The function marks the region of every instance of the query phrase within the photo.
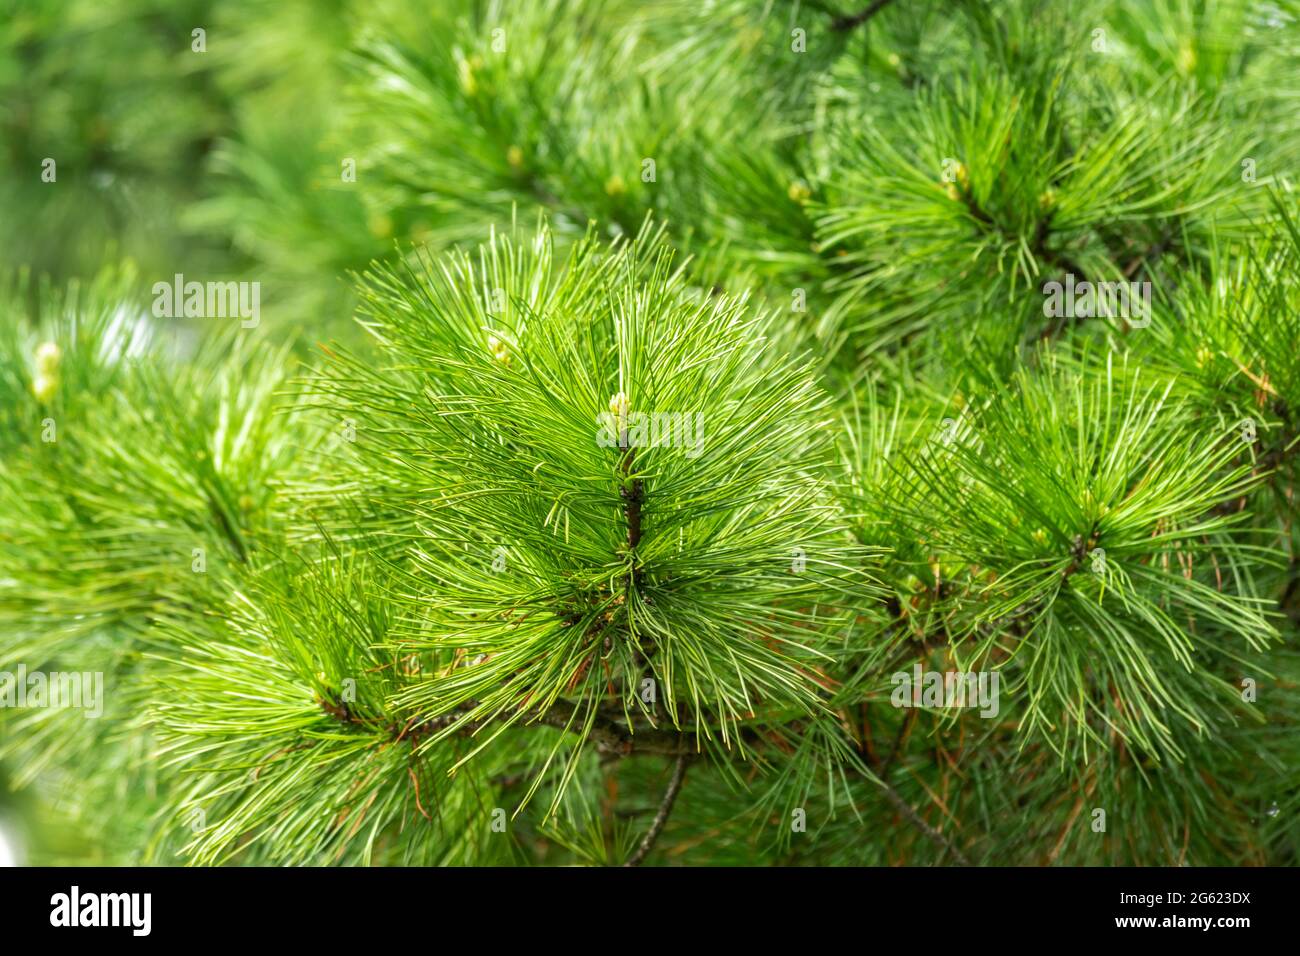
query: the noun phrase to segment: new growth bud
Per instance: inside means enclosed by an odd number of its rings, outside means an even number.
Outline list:
[[[626,429],[630,405],[628,398],[624,392],[620,391],[611,396],[609,403],[609,412],[614,417],[617,429],[620,433]]]
[[[487,341],[487,346],[489,351],[495,360],[503,365],[509,365],[510,361],[510,353],[509,348],[506,342],[494,334],[489,334]]]
[[[45,342],[38,347],[35,354],[36,373],[33,378],[32,389],[34,395],[40,402],[46,402],[53,398],[58,386],[58,370],[61,358],[61,351],[55,342]]]

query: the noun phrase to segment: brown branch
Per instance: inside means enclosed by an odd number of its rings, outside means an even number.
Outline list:
[[[689,755],[695,753],[689,734],[655,729],[636,730],[598,713],[590,729],[590,737],[599,752],[622,757],[633,753],[672,756]],[[420,721],[412,720],[405,723],[389,722],[356,714],[347,704],[328,697],[322,697],[317,700],[323,712],[343,724],[382,735],[392,742],[407,740],[414,744],[435,733],[456,725],[478,706],[477,701],[467,701],[453,711]],[[533,718],[535,722],[576,734],[583,732],[587,722],[577,713],[578,705],[565,701],[558,701],[545,711]],[[456,732],[468,736],[475,733],[484,725],[479,720],[459,723]]]
[[[926,823],[898,792],[884,780],[879,781],[887,798],[909,822],[939,848],[952,854],[961,866],[971,866],[970,862],[958,848],[940,831]]]
[[[623,865],[627,867],[639,866],[652,849],[670,814],[684,782],[689,757],[684,753],[677,756],[670,782],[650,827],[635,852]]]
[[[625,502],[625,514],[628,526],[627,537],[629,550],[635,549],[640,542],[642,534],[642,507],[644,500],[644,489],[641,479],[626,480],[633,474],[636,448],[628,446],[626,430],[621,435],[620,447],[626,452],[622,460],[621,468],[625,481],[620,493]]]
[[[633,753],[672,756],[683,756],[693,752],[689,737],[683,734],[651,729],[637,732],[612,719],[597,714],[591,728],[591,738],[600,752],[624,757]],[[538,717],[538,723],[575,733],[581,733],[586,723],[581,717],[574,717],[578,706],[561,700]]]
[[[969,861],[955,845],[939,831],[928,824],[917,813],[888,782],[888,777],[918,712],[913,708],[900,726],[889,755],[882,765],[879,761],[870,761],[875,772],[874,782],[881,786],[887,798],[912,825],[943,850],[952,854],[959,864],[965,866],[971,865]]]
[[[1086,538],[1082,535],[1076,535],[1072,542],[1070,563],[1062,570],[1062,584],[1081,569],[1084,561],[1096,547],[1100,539],[1100,522],[1098,518],[1093,524]]]
[[[675,758],[674,772],[650,829],[633,855],[624,866],[638,866],[652,849],[671,811],[684,780],[687,765],[694,755],[687,735],[654,730],[637,733],[608,718],[598,715],[590,728],[591,738],[600,752],[622,757],[635,753],[671,756]],[[878,780],[887,797],[907,820],[938,846],[948,852],[962,865],[971,865],[967,859],[948,838],[925,822],[883,778]],[[415,724],[381,726],[393,740],[408,739],[416,741],[432,732],[452,725],[456,721],[457,711]],[[572,733],[581,733],[585,722],[576,719],[577,705],[562,701],[551,706],[537,718],[537,722]],[[357,717],[345,703],[338,703],[322,698],[319,704],[324,712],[347,725],[376,729],[375,722]],[[461,728],[462,733],[473,733],[482,725],[471,723]],[[477,705],[471,701],[462,705],[458,712],[470,711]],[[897,752],[899,740],[890,759],[891,764]]]
[[[877,766],[877,781],[889,800],[912,825],[943,850],[950,852],[961,865],[970,866],[969,861],[953,843],[939,831],[927,824],[888,782],[888,778],[916,717],[918,710],[912,709],[901,724],[888,757],[882,766]]]

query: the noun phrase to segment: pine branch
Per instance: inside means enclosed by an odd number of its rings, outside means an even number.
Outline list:
[[[319,702],[321,709],[342,724],[382,734],[387,741],[396,742],[407,740],[417,745],[430,736],[453,727],[459,735],[470,737],[491,724],[480,720],[466,720],[465,716],[481,708],[477,700],[461,703],[453,712],[425,719],[410,719],[404,722],[361,717],[346,703],[322,697]],[[611,756],[652,755],[682,756],[693,753],[689,735],[650,729],[633,731],[611,718],[598,713],[589,731],[589,738],[600,752]],[[526,725],[539,724],[581,736],[585,731],[578,704],[560,700],[541,714],[526,719]]]
[[[684,756],[693,752],[688,735],[656,730],[632,731],[611,718],[597,714],[590,731],[591,740],[602,753],[617,756],[640,754]],[[561,700],[549,708],[536,720],[546,725],[573,733],[582,733],[584,725],[577,706]]]
[[[107,853],[172,864],[493,864],[670,860],[723,864],[847,864],[1007,862],[1040,864],[1273,863],[1294,860],[1298,781],[1294,415],[1300,404],[1300,234],[1284,179],[1300,142],[1288,83],[1296,26],[1281,18],[1259,30],[1248,4],[1102,3],[1095,12],[1122,56],[1095,57],[1062,4],[967,5],[950,18],[932,4],[823,0],[780,6],[652,4],[629,18],[603,0],[403,3],[303,35],[297,1],[273,17],[227,17],[248,56],[210,61],[198,90],[161,58],[127,90],[97,69],[69,69],[59,17],[26,23],[18,71],[0,69],[0,95],[22,105],[5,170],[0,266],[86,274],[121,248],[141,269],[87,284],[1,283],[0,428],[0,660],[104,674],[113,688],[103,721],[0,707],[0,763]],[[259,331],[154,318],[144,288],[200,261],[213,279],[257,278],[276,294]],[[1057,272],[1096,281],[1160,279],[1162,320],[1135,334],[1111,321],[1042,320],[1037,286]],[[940,665],[1000,676],[1000,713],[886,711],[881,689],[899,667]],[[114,25],[94,37],[82,67],[155,50],[112,0],[68,0]],[[793,805],[827,809],[815,833],[766,845],[741,831],[740,796],[760,829]],[[520,825],[485,839],[483,788],[518,788]],[[301,386],[287,384],[299,338],[347,338]],[[188,237],[155,236],[134,215],[86,217],[86,209],[179,212]],[[161,91],[168,150],[144,143],[132,115]],[[1125,840],[1077,838],[1094,801],[1125,822]],[[613,437],[591,424],[630,399],[650,430]],[[794,10],[818,19],[813,55],[790,56]],[[1273,685],[1247,706],[1231,685],[1246,674]],[[211,181],[195,182],[191,160],[216,142]],[[857,400],[880,385],[896,396],[891,408]],[[59,157],[59,178],[34,176],[46,154]],[[174,825],[201,808],[206,828]],[[960,427],[934,442],[945,415]]]
[[[879,781],[887,799],[907,820],[938,848],[951,854],[961,866],[971,866],[970,862],[951,840],[938,830],[926,823],[912,807],[897,792],[892,786],[883,781]]]
[[[671,779],[649,829],[632,855],[623,865],[627,867],[635,867],[640,865],[653,848],[671,812],[684,783],[689,757],[684,753],[676,758]]]
[[[640,478],[631,478],[635,464],[636,448],[629,445],[627,429],[621,429],[619,447],[625,451],[619,467],[624,481],[619,493],[625,502],[624,508],[627,525],[627,541],[630,561],[636,562],[636,551],[641,541],[642,529],[642,510],[645,496],[643,482]],[[635,563],[629,573],[628,585],[633,588],[636,583]]]

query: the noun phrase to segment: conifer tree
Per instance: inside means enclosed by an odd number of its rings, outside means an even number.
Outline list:
[[[72,0],[57,14],[14,2],[0,33],[0,612],[0,834],[21,833],[31,861],[168,864],[1294,865],[1300,852],[1300,666],[1294,518],[1300,419],[1300,211],[1296,205],[1300,8],[1291,0],[791,2],[577,0],[450,2]],[[60,674],[85,678],[77,706],[54,700]]]

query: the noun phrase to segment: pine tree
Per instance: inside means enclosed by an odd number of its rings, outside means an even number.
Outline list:
[[[60,15],[16,6],[0,23],[2,191],[0,314],[0,775],[34,861],[217,864],[771,864],[1294,865],[1300,852],[1300,717],[1294,498],[1300,425],[1300,217],[1295,198],[1300,8],[1290,1],[788,3],[591,0],[427,4],[244,0],[218,4],[73,0]],[[259,283],[263,322],[158,304],[178,273],[187,281]],[[102,675],[101,713],[29,700],[21,675]]]

